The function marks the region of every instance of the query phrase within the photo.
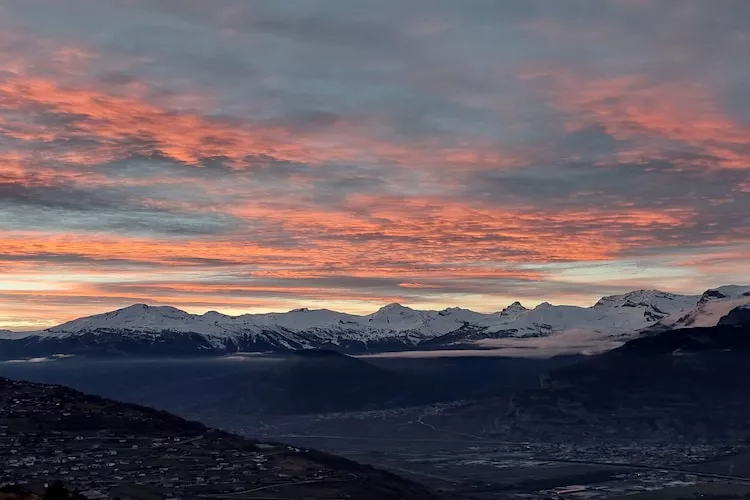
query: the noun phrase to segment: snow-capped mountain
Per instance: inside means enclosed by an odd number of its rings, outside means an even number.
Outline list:
[[[603,297],[594,306],[586,308],[575,306],[556,306],[545,302],[530,310],[525,308],[518,301],[498,314],[490,315],[468,325],[464,328],[450,333],[437,341],[447,344],[453,344],[492,339],[546,337],[558,333],[570,330],[584,330],[607,337],[634,334],[673,314],[679,314],[693,309],[700,297],[696,295],[679,295],[653,290],[639,290],[622,295]]]
[[[51,335],[64,336],[78,333],[120,330],[136,331],[149,334],[159,333],[164,331],[198,333],[216,340],[234,338],[240,335],[260,336],[273,334],[286,337],[287,341],[280,344],[298,344],[304,347],[317,347],[323,344],[337,345],[351,343],[381,343],[396,339],[401,343],[414,345],[421,341],[455,330],[466,322],[478,319],[484,315],[460,308],[447,309],[443,311],[419,311],[397,304],[389,304],[370,315],[360,316],[323,309],[319,310],[297,309],[284,313],[250,314],[238,316],[229,316],[213,311],[200,315],[194,315],[169,306],[156,307],[139,304],[119,310],[72,321],[45,331]]]
[[[213,311],[202,314],[191,314],[173,307],[138,304],[114,311],[74,320],[40,332],[0,335],[0,357],[27,357],[57,354],[124,355],[171,355],[222,354],[241,351],[281,351],[314,348],[334,348],[348,352],[364,352],[448,347],[459,343],[464,347],[490,339],[523,339],[546,338],[571,332],[584,333],[595,340],[626,340],[655,325],[662,329],[686,325],[694,316],[693,324],[716,323],[732,308],[750,301],[750,287],[732,286],[708,291],[701,296],[672,294],[654,290],[642,290],[603,298],[591,307],[557,306],[545,303],[529,310],[516,301],[498,313],[484,314],[461,308],[450,308],[439,311],[420,311],[398,304],[390,304],[369,315],[356,315],[327,310],[298,309],[284,313],[250,314],[231,316]]]
[[[653,326],[657,329],[669,329],[716,326],[721,318],[730,313],[733,309],[750,304],[750,286],[729,285],[707,290],[700,298],[694,308],[683,314],[673,314]]]
[[[503,309],[499,314],[508,318],[516,319],[528,311],[529,310],[516,300],[515,302]]]
[[[126,330],[137,330],[146,333],[160,332],[164,330],[203,333],[211,333],[200,316],[196,316],[176,308],[167,306],[148,306],[144,304],[137,304],[132,306],[102,314],[77,319],[46,330],[50,334],[63,336],[81,332],[115,328]]]
[[[466,323],[485,316],[465,309],[455,308],[438,311],[419,311],[397,304],[389,304],[371,315],[360,316],[325,310],[298,309],[285,313],[252,314],[229,316],[213,311],[200,315],[191,314],[173,307],[139,304],[114,311],[74,320],[44,331],[19,334],[10,342],[0,342],[0,356],[17,355],[46,355],[52,352],[85,352],[90,348],[98,354],[132,353],[136,354],[167,353],[174,349],[175,354],[196,353],[217,354],[242,351],[272,351],[314,348],[334,348],[351,352],[361,352],[377,350],[396,350],[412,348],[424,341],[458,329]]]

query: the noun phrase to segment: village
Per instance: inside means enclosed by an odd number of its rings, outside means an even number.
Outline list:
[[[23,383],[4,380],[4,384],[14,386],[12,391],[0,391],[0,460],[5,466],[0,472],[0,485],[26,485],[29,490],[41,490],[54,479],[75,487],[88,500],[114,498],[138,500],[218,497],[229,494],[236,498],[254,498],[254,494],[301,484],[333,485],[356,482],[360,477],[353,472],[325,468],[306,450],[282,444],[260,443],[177,418],[163,412],[82,395],[56,386],[29,386]]]

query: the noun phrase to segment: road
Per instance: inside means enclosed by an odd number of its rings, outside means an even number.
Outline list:
[[[270,489],[311,484],[334,483],[340,483],[354,481],[359,479],[359,476],[353,473],[349,473],[350,478],[346,479],[320,479],[297,481],[271,484],[226,494],[211,494],[197,495],[201,498],[230,499],[234,499],[236,500],[246,495]],[[252,496],[252,500],[256,500],[260,497]]]

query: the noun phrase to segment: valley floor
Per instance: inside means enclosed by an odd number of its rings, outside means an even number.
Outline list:
[[[315,447],[388,470],[430,486],[475,499],[518,498],[602,498],[704,483],[732,484],[750,486],[750,450],[732,443],[692,444],[651,441],[638,442],[582,435],[578,440],[543,441],[530,436],[525,441],[514,437],[504,440],[497,437],[467,433],[441,427],[441,414],[449,405],[387,411],[251,420],[244,416],[220,418],[225,426],[235,431],[301,446]]]

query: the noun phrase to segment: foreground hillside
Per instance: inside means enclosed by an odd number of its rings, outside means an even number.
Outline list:
[[[95,496],[143,499],[172,497],[187,498],[210,498],[228,494],[240,495],[244,498],[340,498],[381,500],[436,499],[441,495],[391,474],[323,453],[277,444],[261,443],[211,429],[164,412],[86,395],[69,388],[0,379],[0,461],[5,465],[0,474],[0,484],[46,481],[61,478],[66,484]]]

